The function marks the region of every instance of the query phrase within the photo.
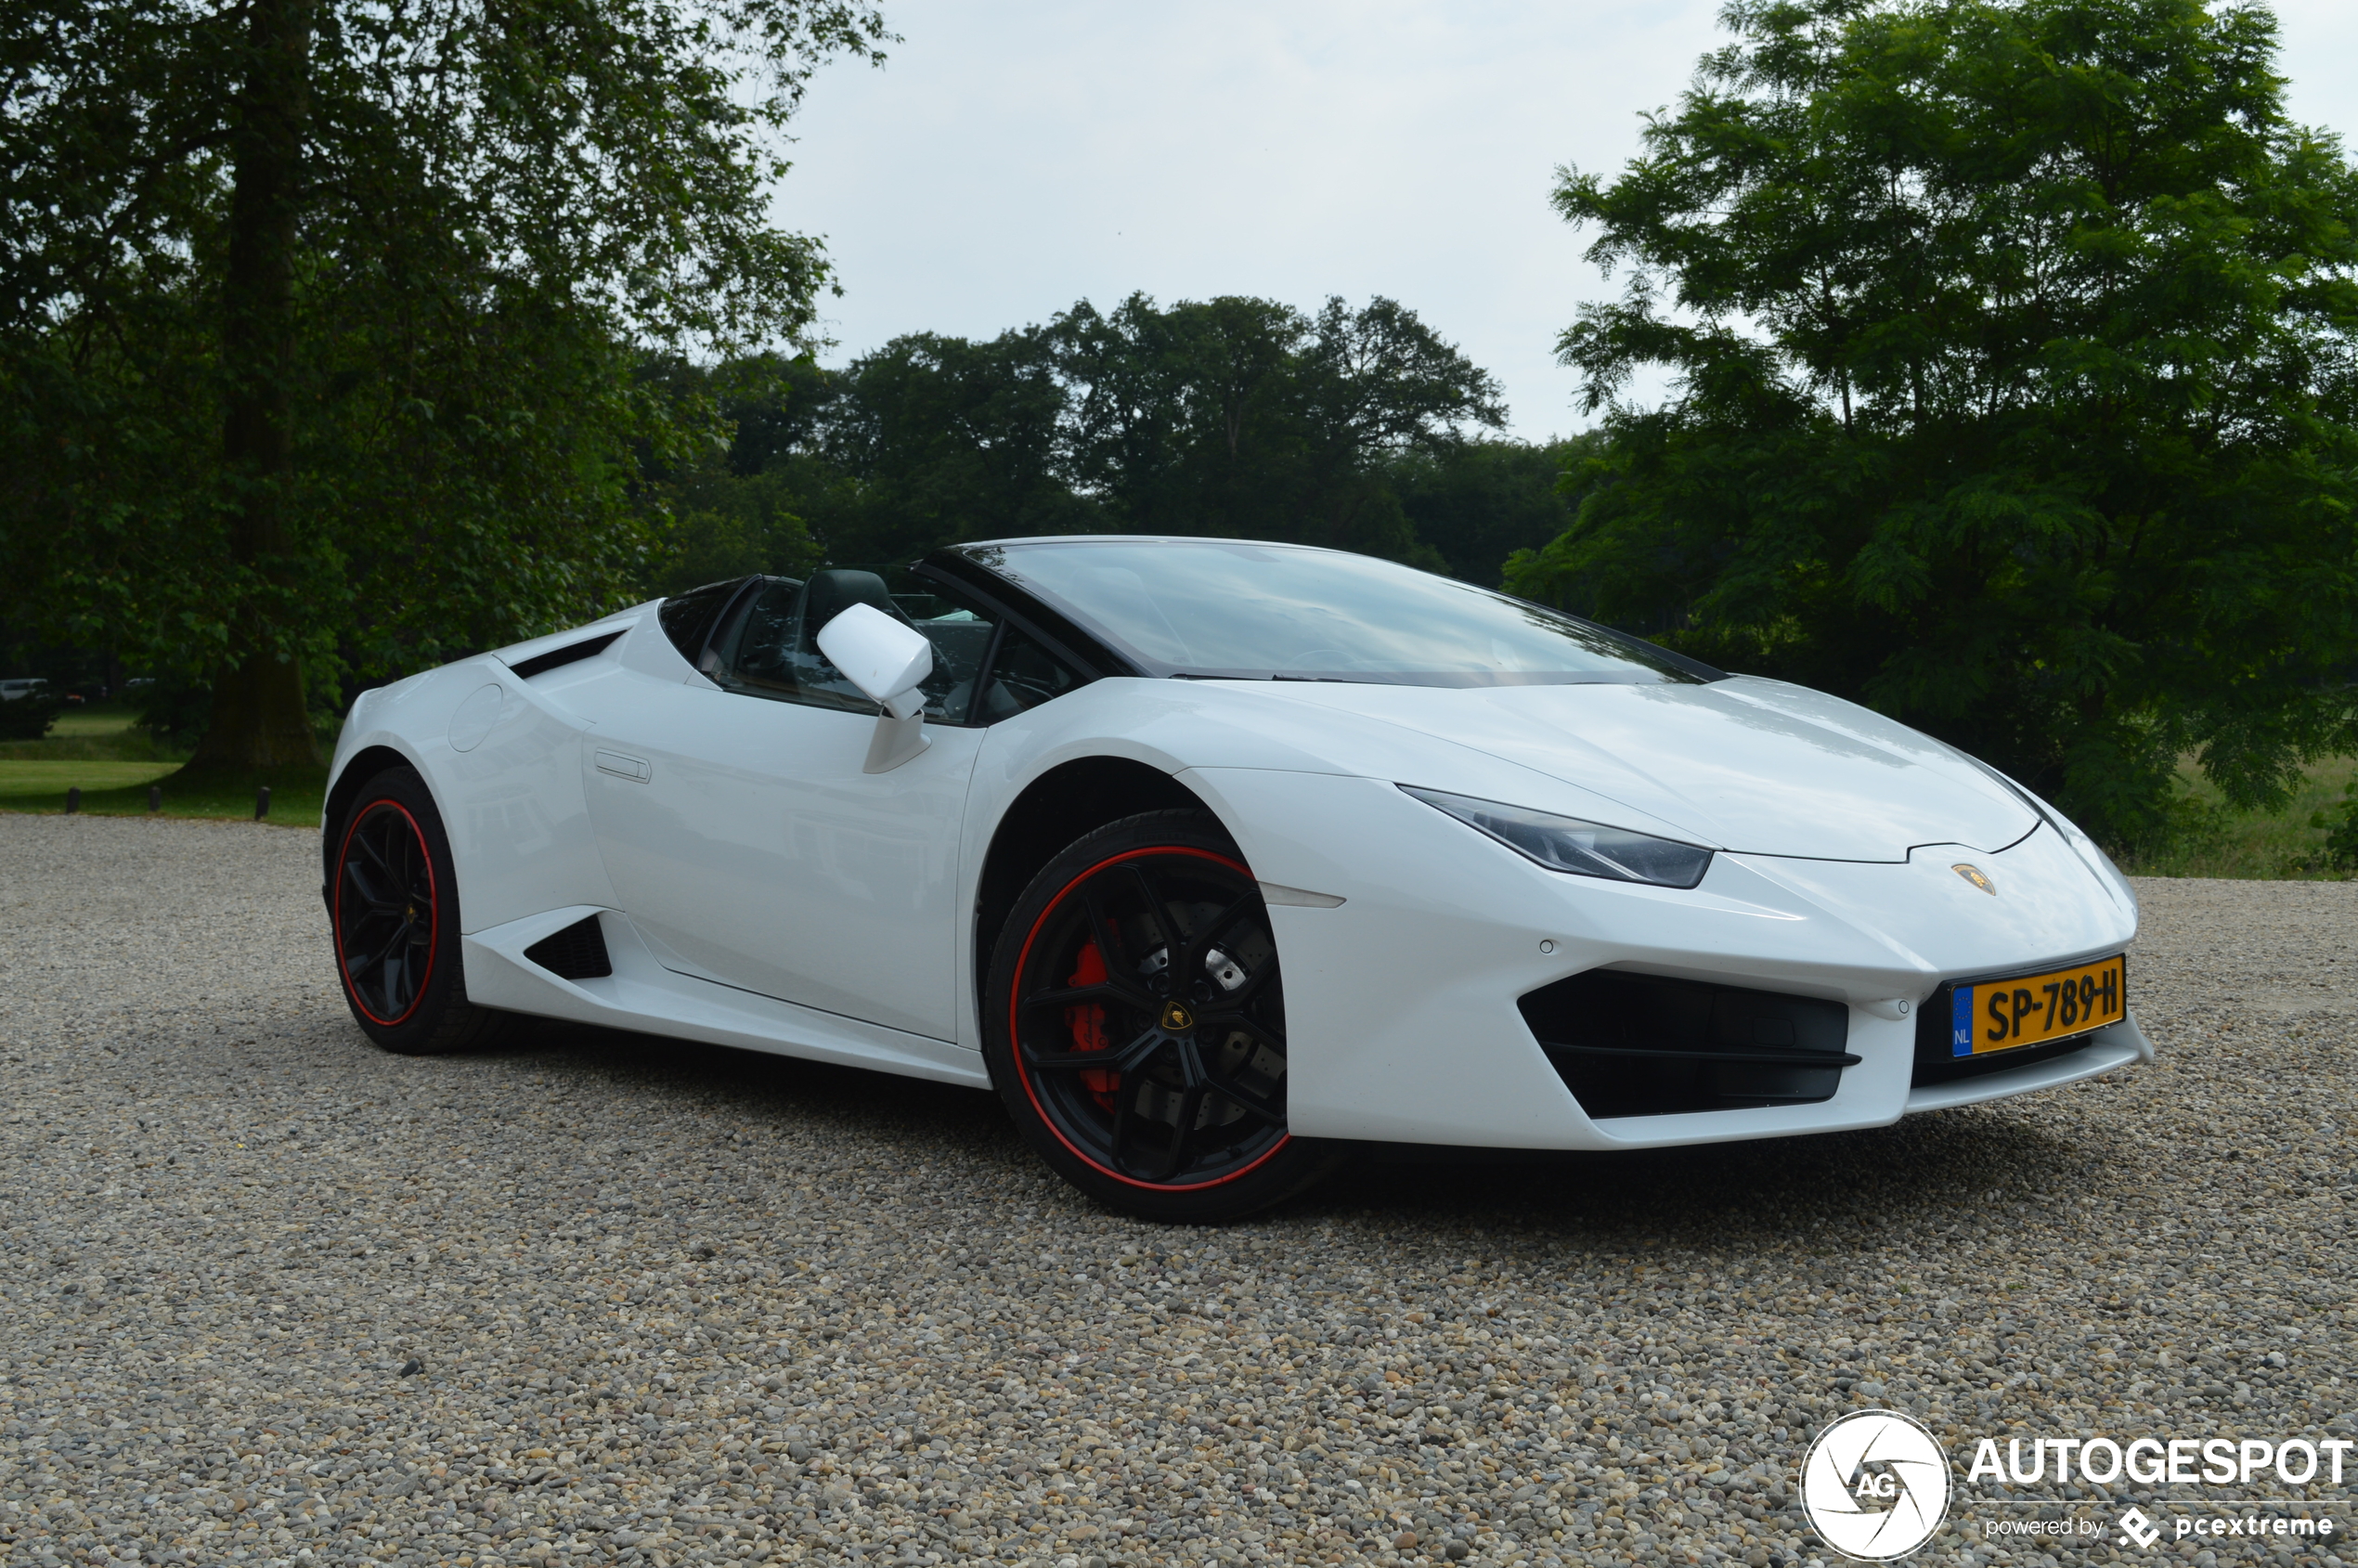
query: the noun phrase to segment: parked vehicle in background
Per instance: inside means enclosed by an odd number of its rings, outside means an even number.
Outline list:
[[[0,680],[0,741],[39,740],[46,735],[62,706],[49,681],[40,678],[12,678]]]

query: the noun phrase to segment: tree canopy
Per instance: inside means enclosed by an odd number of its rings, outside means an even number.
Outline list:
[[[684,476],[685,492],[714,498],[693,519],[676,584],[727,561],[748,570],[824,556],[838,562],[887,562],[952,540],[1083,531],[1204,534],[1312,541],[1458,569],[1492,582],[1513,546],[1545,542],[1569,516],[1548,489],[1561,465],[1541,448],[1522,465],[1542,494],[1503,525],[1441,524],[1443,474],[1489,449],[1467,434],[1504,421],[1496,381],[1396,302],[1377,297],[1356,310],[1336,298],[1309,314],[1275,301],[1233,296],[1163,305],[1135,294],[1104,312],[1084,300],[1049,321],[978,342],[927,332],[901,336],[834,373],[774,360],[742,360],[715,371],[707,383],[737,430],[727,470]],[[1416,492],[1458,552],[1445,555],[1419,535],[1403,503]]]
[[[1626,297],[1587,306],[1559,345],[1609,434],[1574,527],[1512,564],[1512,586],[1637,625],[1723,666],[1786,676],[1856,696],[1978,753],[2055,797],[2110,842],[2131,845],[2169,830],[2173,769],[2188,751],[2235,804],[2278,801],[2300,760],[2353,744],[2348,675],[2358,663],[2358,576],[2352,532],[2358,186],[2337,141],[2287,119],[2273,19],[2263,9],[2176,0],[1740,0],[1724,13],[1736,42],[1707,58],[1677,108],[1646,122],[1643,154],[1614,179],[1566,170],[1555,196],[1562,215],[1597,231],[1590,256],[1630,276]],[[1635,376],[1666,371],[1672,393],[1655,408],[1627,400]]]
[[[657,550],[661,510],[644,504],[644,469],[722,434],[708,398],[675,398],[637,371],[650,352],[721,356],[800,337],[828,277],[820,246],[771,222],[783,130],[815,64],[836,53],[872,56],[886,38],[878,15],[856,0],[457,0],[389,7],[356,0],[31,0],[0,17],[0,408],[12,458],[0,480],[0,569],[9,618],[58,640],[114,647],[137,665],[212,673],[221,763],[303,761],[302,680],[397,672],[604,608]]]

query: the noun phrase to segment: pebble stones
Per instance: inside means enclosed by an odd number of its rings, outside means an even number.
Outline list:
[[[2024,1432],[2347,1433],[2353,1017],[2351,885],[2151,882],[2131,984],[2161,1064],[2028,1101],[1924,1116],[1870,1133],[1559,1164],[1372,1165],[1282,1212],[1228,1230],[1160,1230],[1095,1212],[1037,1168],[987,1096],[758,1056],[553,1029],[500,1054],[416,1061],[378,1054],[352,1029],[336,993],[319,907],[317,835],[267,825],[0,815],[0,1047],[12,1088],[0,1125],[8,1196],[0,1230],[0,1557],[10,1562],[362,1563],[1411,1563],[1830,1562],[1794,1506],[1794,1467],[1820,1424],[1871,1402],[1914,1413],[1962,1458],[1977,1437]],[[1917,1562],[2144,1561],[2127,1545],[2007,1546],[1962,1509]],[[2033,1485],[2016,1514],[2099,1502]],[[2212,1561],[2281,1561],[2252,1542],[2216,1542]]]

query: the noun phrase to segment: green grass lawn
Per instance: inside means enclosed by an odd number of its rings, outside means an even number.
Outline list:
[[[85,790],[117,790],[144,785],[177,770],[178,762],[50,759],[0,759],[0,800],[23,797],[62,796],[69,786]]]
[[[2338,811],[2344,800],[2344,787],[2358,771],[2358,758],[2330,758],[2311,766],[2289,806],[2272,813],[2220,811],[2212,832],[2170,852],[2121,862],[2123,870],[2132,875],[2243,879],[2349,879],[2352,873],[2330,866],[2325,860],[2326,829],[2312,824],[2312,818],[2321,810]],[[2214,809],[2222,806],[2220,796],[2190,761],[2181,767],[2181,785],[2193,799]]]
[[[125,705],[110,703],[68,709],[58,715],[47,735],[38,740],[0,742],[0,762],[29,761],[93,761],[156,763],[173,766],[187,758],[188,749],[159,743],[138,720],[137,711]]]
[[[177,762],[147,763],[0,760],[0,810],[56,814],[65,810],[67,788],[81,788],[80,811],[91,815],[148,816],[149,784],[162,785],[162,816],[252,819],[257,803],[256,781],[211,779],[175,783]],[[289,776],[273,779],[268,822],[278,825],[317,826],[324,801],[324,774],[316,771],[307,777]]]
[[[138,721],[136,709],[108,703],[66,711],[43,740],[0,743],[0,810],[62,813],[70,787],[83,791],[78,809],[92,815],[147,815],[149,785],[162,786],[162,816],[252,819],[260,778],[175,780],[188,751],[158,743]],[[316,773],[273,777],[268,823],[316,827],[323,803],[324,777]]]
[[[254,784],[241,780],[203,780],[175,784],[175,764],[32,762],[0,760],[0,810],[53,814],[64,811],[68,787],[83,789],[78,810],[91,815],[148,816],[149,784],[162,786],[162,816],[252,819],[258,797]],[[278,825],[317,826],[324,801],[324,777],[316,771],[307,778],[289,777],[273,781],[268,822]]]
[[[115,703],[103,703],[66,708],[58,715],[49,732],[50,737],[84,737],[121,734],[138,727],[137,713],[128,706]]]

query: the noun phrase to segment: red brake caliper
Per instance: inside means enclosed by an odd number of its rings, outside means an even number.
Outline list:
[[[1108,1049],[1103,1004],[1082,1004],[1066,1007],[1065,1016],[1076,1052],[1095,1052]],[[1097,944],[1093,940],[1080,952],[1076,969],[1066,983],[1074,988],[1104,984],[1108,972]],[[1079,1074],[1082,1082],[1104,1109],[1111,1110],[1119,1074],[1109,1069],[1085,1069]]]

